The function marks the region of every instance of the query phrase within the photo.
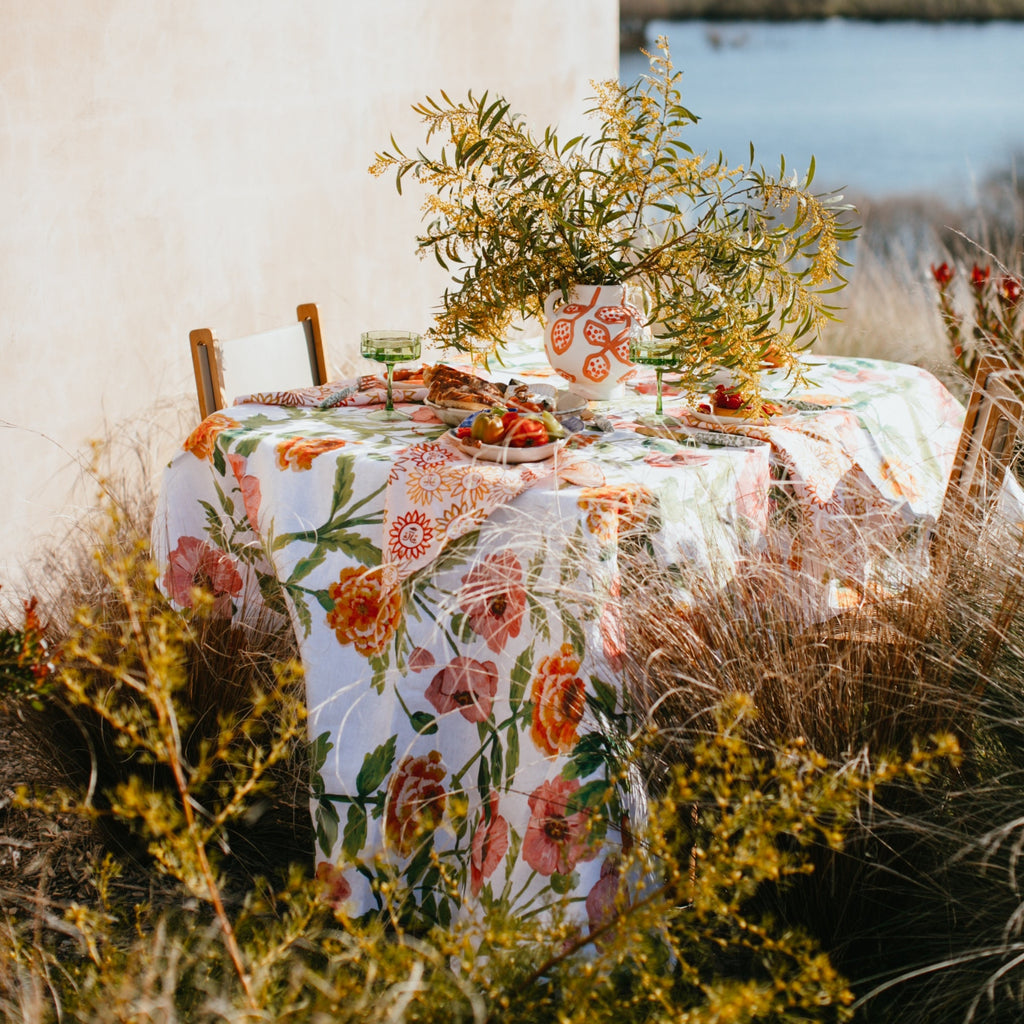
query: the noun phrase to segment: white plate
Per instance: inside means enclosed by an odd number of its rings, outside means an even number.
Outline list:
[[[769,417],[754,417],[723,415],[717,415],[713,413],[705,413],[695,408],[688,410],[694,418],[703,422],[737,427],[745,427],[779,425],[784,425],[795,420],[798,411],[793,407],[785,406],[782,411]]]
[[[554,417],[560,420],[565,417],[577,415],[586,410],[588,403],[586,399],[579,395],[567,390],[557,390],[556,395],[556,403],[553,412]]]
[[[587,408],[588,403],[586,398],[567,389],[560,389],[550,384],[519,381],[516,377],[505,386],[515,389],[519,385],[525,383],[533,397],[547,399],[552,402],[552,414],[558,419],[579,414]]]
[[[582,413],[587,407],[587,400],[580,396],[567,390],[541,385],[536,387],[535,393],[554,400],[553,414],[557,420]],[[469,410],[443,406],[426,399],[423,404],[429,408],[445,423],[450,426],[458,426],[468,416],[472,415],[474,410]]]
[[[457,437],[454,431],[450,431],[448,435],[456,446],[464,453],[472,457],[488,461],[511,464],[542,461],[554,455],[566,443],[567,437],[541,446],[519,448],[502,445],[489,445],[465,441]]]
[[[432,410],[442,421],[450,426],[458,426],[467,417],[473,414],[474,410],[469,410],[439,405],[429,400],[425,400],[424,405]]]

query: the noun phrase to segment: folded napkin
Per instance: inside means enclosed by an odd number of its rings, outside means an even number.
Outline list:
[[[438,441],[417,443],[398,453],[392,466],[386,492],[384,522],[384,561],[402,579],[434,561],[448,545],[481,525],[490,515],[527,489],[555,474],[565,482],[584,487],[604,486],[605,474],[585,453],[566,448],[555,458],[512,465],[478,460],[466,455],[446,437]]]
[[[469,459],[453,445],[443,441],[414,444],[397,455],[391,470],[385,502],[384,531],[384,560],[396,568],[401,579],[434,560],[448,544],[479,526],[494,510],[510,501],[528,487],[551,474],[555,468],[555,460],[509,466]]]
[[[279,391],[261,392],[240,396],[233,401],[235,405],[255,404],[326,409],[338,407],[383,404],[386,399],[386,382],[384,378],[376,375],[365,375],[354,379],[330,382],[321,385]],[[417,374],[404,380],[394,380],[393,385],[393,399],[397,402],[423,402],[428,391],[421,376]]]

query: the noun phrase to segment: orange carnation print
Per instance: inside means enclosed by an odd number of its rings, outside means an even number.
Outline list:
[[[322,454],[345,446],[347,441],[336,438],[293,438],[280,443],[276,450],[276,465],[281,470],[291,469],[295,471],[311,470],[313,459]]]
[[[439,827],[443,819],[446,803],[446,793],[442,783],[447,773],[439,752],[434,750],[422,756],[404,758],[388,783],[384,820],[385,835],[403,857],[409,856],[419,841]]]
[[[352,644],[359,653],[367,658],[380,654],[398,626],[402,613],[401,591],[398,587],[385,584],[382,568],[347,567],[341,571],[338,581],[329,587],[328,593],[335,606],[327,613],[326,620],[329,627],[334,630],[339,644]]]
[[[563,644],[559,652],[543,659],[532,685],[531,698],[533,705],[531,737],[535,745],[549,757],[567,753],[572,750],[578,739],[577,728],[585,711],[585,690],[583,681],[577,676],[580,664],[570,644]]]
[[[609,486],[582,489],[577,505],[586,513],[587,527],[600,541],[613,542],[618,535],[639,528],[647,518],[652,497],[646,488],[634,486]]]
[[[222,413],[214,413],[201,422],[186,439],[183,445],[184,450],[192,452],[198,459],[211,459],[216,442],[220,433],[227,429],[232,429],[240,426],[239,422]]]
[[[912,502],[920,499],[921,495],[919,487],[910,470],[900,462],[886,459],[882,459],[879,469],[881,478],[891,489],[895,496],[903,497]]]

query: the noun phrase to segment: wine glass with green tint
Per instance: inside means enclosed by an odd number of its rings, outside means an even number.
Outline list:
[[[405,414],[394,409],[393,401],[393,380],[394,368],[397,364],[418,359],[421,353],[421,335],[417,332],[398,330],[374,330],[362,333],[360,352],[364,358],[385,364],[386,368],[386,403],[384,409],[368,414],[370,418],[388,420],[404,420],[410,418]]]
[[[662,377],[664,371],[677,365],[678,359],[673,341],[655,337],[646,329],[637,329],[630,334],[629,351],[630,360],[636,364],[654,367],[656,378],[656,415],[661,416],[663,412]]]

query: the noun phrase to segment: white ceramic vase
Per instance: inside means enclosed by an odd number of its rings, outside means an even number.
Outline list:
[[[628,379],[637,371],[629,356],[630,331],[641,322],[641,313],[625,299],[625,287],[621,285],[576,285],[571,290],[568,303],[560,290],[548,295],[544,303],[546,322],[544,335],[546,356],[553,369],[572,385],[572,391],[589,400],[605,401],[620,396]]]

